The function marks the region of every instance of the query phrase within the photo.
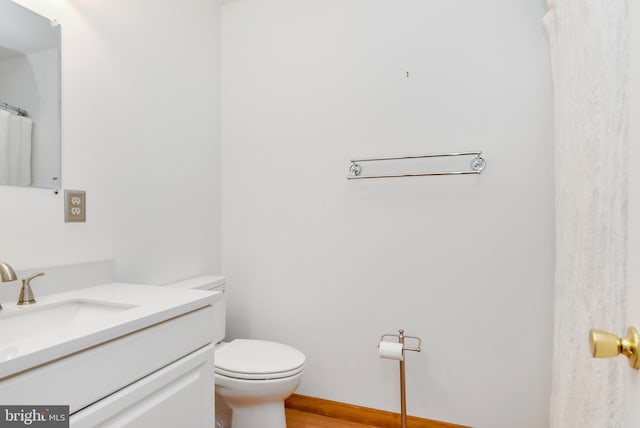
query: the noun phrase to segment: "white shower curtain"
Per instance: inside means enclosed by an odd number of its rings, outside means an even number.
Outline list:
[[[545,21],[550,37],[552,70],[554,86],[555,144],[556,236],[555,319],[550,426],[554,428],[620,428],[623,422],[623,364],[616,359],[596,360],[589,357],[588,330],[593,327],[623,334],[625,320],[627,196],[628,47],[627,0],[551,0]]]

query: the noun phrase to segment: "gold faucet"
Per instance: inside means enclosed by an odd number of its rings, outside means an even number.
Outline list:
[[[36,303],[34,295],[30,286],[30,281],[37,277],[45,275],[43,273],[37,273],[27,277],[29,278],[22,279],[22,286],[17,304],[18,305],[26,305]]]
[[[12,267],[8,264],[3,262],[0,262],[0,280],[3,282],[8,282],[17,280],[17,277],[15,272]],[[0,304],[0,309],[2,309],[2,307]]]

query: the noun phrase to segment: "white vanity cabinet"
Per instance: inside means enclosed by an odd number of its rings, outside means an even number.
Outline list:
[[[126,304],[128,308],[93,323],[83,318],[82,325],[70,324],[62,329],[53,329],[47,333],[47,340],[33,338],[16,341],[4,346],[14,352],[13,357],[2,361],[3,349],[0,343],[0,401],[4,405],[70,405],[70,426],[75,428],[92,427],[173,428],[178,427],[209,428],[214,426],[214,346],[224,335],[224,313],[221,293],[158,287],[113,284],[51,297],[39,307],[43,314],[54,314],[56,307],[76,307],[78,302],[107,305]],[[26,311],[19,309],[0,314],[0,324],[13,322],[11,317],[34,321],[38,319],[35,305]]]
[[[213,344],[208,346],[185,357],[82,410],[72,415],[70,419],[70,426],[76,428],[104,427],[123,428],[127,427],[136,428],[186,427],[193,428],[210,428],[214,426],[214,385]]]

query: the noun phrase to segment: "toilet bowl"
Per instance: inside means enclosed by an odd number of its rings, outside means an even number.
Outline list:
[[[215,369],[215,386],[216,400],[225,402],[216,404],[216,428],[286,428],[284,400],[294,392],[300,383],[305,364],[305,357],[303,353],[292,347],[281,343],[262,340],[237,339],[227,343],[221,343],[216,346],[214,361]],[[224,292],[225,281],[223,277],[204,276],[169,284],[176,287],[211,290]],[[228,420],[228,412],[230,408],[231,420]]]
[[[215,351],[215,376],[216,392],[232,411],[232,428],[270,427],[281,428],[286,427],[284,407],[284,400],[293,393],[299,384],[304,369],[305,357],[303,353],[287,345],[269,341],[237,339]]]

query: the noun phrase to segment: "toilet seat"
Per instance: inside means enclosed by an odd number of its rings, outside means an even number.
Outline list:
[[[259,380],[278,379],[293,376],[304,371],[305,357],[303,353],[290,346],[275,342],[258,340],[237,339],[215,351],[215,373],[221,375],[232,378],[248,380]]]

